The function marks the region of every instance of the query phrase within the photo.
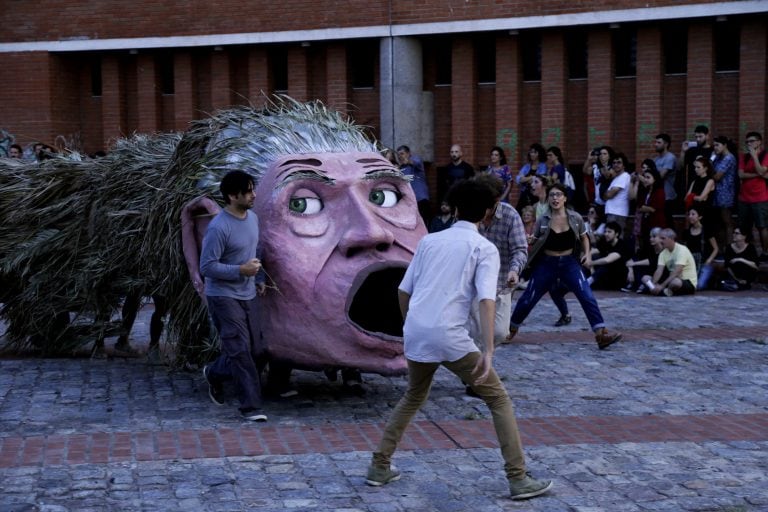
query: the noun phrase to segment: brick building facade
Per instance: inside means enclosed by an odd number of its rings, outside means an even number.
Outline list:
[[[467,162],[485,167],[491,145],[505,148],[512,167],[518,169],[531,141],[560,145],[571,168],[578,168],[591,147],[608,143],[637,161],[651,154],[654,135],[663,130],[671,135],[676,152],[697,124],[708,124],[713,131],[741,141],[747,130],[765,132],[767,116],[768,2],[760,0],[722,2],[661,0],[509,1],[480,0],[411,2],[406,0],[249,2],[228,0],[215,3],[198,0],[183,3],[96,1],[41,2],[32,15],[17,2],[5,2],[0,17],[0,85],[6,94],[0,105],[0,127],[15,135],[19,143],[76,141],[86,153],[106,148],[115,137],[136,132],[183,130],[189,121],[225,106],[262,101],[260,92],[284,92],[300,100],[319,99],[350,114],[387,145],[408,144],[428,161],[446,164],[451,143],[462,144]]]

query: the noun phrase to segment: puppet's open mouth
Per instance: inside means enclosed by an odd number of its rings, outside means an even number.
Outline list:
[[[405,273],[405,267],[396,267],[388,266],[380,269],[369,268],[359,273],[352,286],[352,292],[347,305],[348,318],[354,325],[370,334],[386,338],[391,337],[403,338],[403,320],[400,312],[398,300],[398,287]]]

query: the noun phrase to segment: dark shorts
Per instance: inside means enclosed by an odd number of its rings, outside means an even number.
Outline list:
[[[682,280],[682,286],[678,289],[674,291],[674,295],[690,295],[695,294],[696,288],[691,281],[686,279],[687,280]]]
[[[758,228],[768,228],[768,202],[746,203],[740,201],[738,204],[738,209],[739,223],[748,239],[751,238],[751,229],[752,225]]]

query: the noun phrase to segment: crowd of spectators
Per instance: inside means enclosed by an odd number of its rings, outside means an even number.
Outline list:
[[[547,188],[557,182],[566,188],[569,208],[573,206],[577,194],[587,198],[579,212],[585,217],[585,224],[594,254],[592,267],[584,269],[593,287],[646,293],[653,292],[640,281],[646,275],[652,284],[663,257],[665,268],[659,271],[660,283],[676,283],[663,288],[666,295],[691,292],[687,283],[677,286],[682,271],[695,277],[690,284],[694,291],[715,288],[732,290],[748,288],[755,279],[761,262],[768,262],[768,156],[760,133],[752,131],[746,134],[743,151],[739,152],[736,143],[724,135],[711,138],[708,126],[700,125],[695,128],[692,140],[683,142],[678,155],[671,151],[672,139],[666,132],[655,135],[653,147],[639,165],[632,165],[625,154],[607,145],[591,149],[582,168],[583,190],[579,191],[560,148],[534,142],[528,146],[525,162],[519,170],[510,170],[503,148],[491,147],[487,166],[475,168],[464,160],[461,146],[453,145],[450,150],[450,163],[437,169],[438,199],[441,209],[436,217],[421,210],[430,232],[446,229],[452,222],[451,212],[441,199],[454,182],[482,174],[494,175],[504,182],[503,202],[514,203],[528,230],[548,209]],[[687,248],[695,268],[680,268],[675,257],[684,252],[676,246]],[[408,164],[401,161],[401,167],[408,170]]]

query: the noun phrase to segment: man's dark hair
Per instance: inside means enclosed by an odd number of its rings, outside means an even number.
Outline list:
[[[396,152],[403,151],[409,153],[411,152],[410,148],[406,145],[401,145],[397,147]]]
[[[709,128],[705,125],[697,125],[694,130],[694,133],[701,133],[707,135],[709,134]]]
[[[235,170],[227,173],[222,179],[220,185],[220,191],[226,204],[230,204],[230,195],[244,194],[254,189],[254,180],[250,175],[243,171]]]
[[[457,219],[474,223],[478,222],[484,218],[487,210],[493,208],[496,203],[496,198],[490,187],[482,183],[475,180],[461,180],[452,186],[448,192],[446,197],[446,201],[453,209],[457,210]]]
[[[611,221],[607,223],[606,222],[605,229],[610,229],[615,232],[617,237],[621,237],[622,230],[621,225],[614,221]]]
[[[491,174],[481,174],[473,177],[472,179],[490,188],[494,193],[496,200],[500,199],[503,194],[505,187],[503,180],[496,176]]]
[[[19,153],[23,154],[23,150],[21,146],[19,144],[15,144],[15,143],[11,145],[9,149],[18,149],[16,150],[20,152]]]
[[[617,152],[614,156],[614,160],[618,159],[622,161],[624,167],[627,172],[629,171],[628,167],[629,165],[629,161],[627,157],[624,153],[620,152]]]
[[[755,131],[751,131],[746,134],[745,139],[750,139],[748,138],[753,137],[761,141],[762,141],[762,137],[760,133]]]
[[[660,133],[655,136],[655,139],[660,139],[664,141],[668,148],[671,144],[671,138],[668,134],[664,133]]]

